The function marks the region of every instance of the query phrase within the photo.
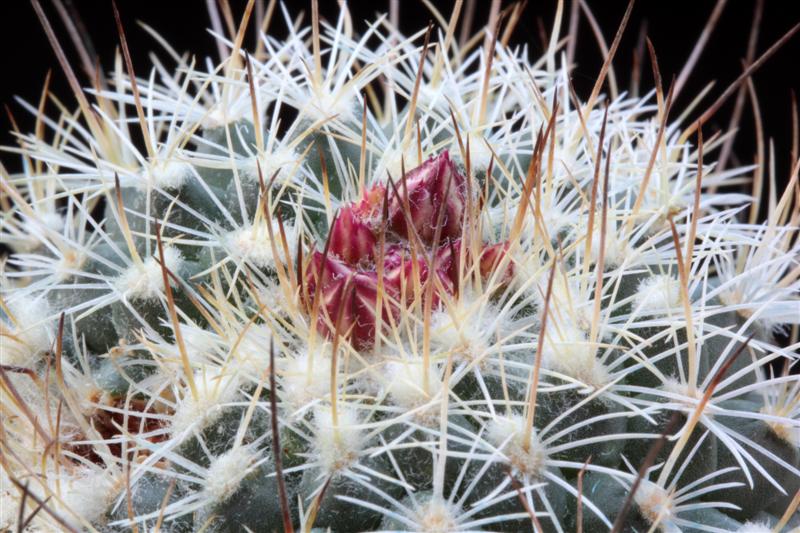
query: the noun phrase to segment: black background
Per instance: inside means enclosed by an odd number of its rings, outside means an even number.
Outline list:
[[[36,103],[48,69],[53,69],[52,91],[66,102],[75,102],[30,4],[24,0],[7,0],[0,4],[0,72],[0,102],[12,113],[24,132],[33,128],[33,119],[14,100],[15,96]],[[647,34],[654,44],[665,83],[679,73],[716,3],[710,0],[638,1],[614,62],[621,88],[628,88],[633,54],[642,24],[647,24]],[[210,26],[205,0],[117,0],[138,75],[146,74],[149,68],[148,52],[159,51],[159,45],[137,25],[137,21],[147,22],[180,52],[190,51],[200,58],[217,55],[214,41],[205,29]],[[706,107],[741,73],[754,7],[754,0],[730,0],[693,74],[673,108],[681,111],[708,82],[716,81],[716,85],[704,102]],[[786,184],[790,169],[791,125],[791,92],[800,89],[800,33],[754,76],[767,136],[775,141],[778,184]],[[109,70],[119,41],[109,0],[70,0],[98,52],[101,65]],[[757,50],[763,51],[800,20],[800,1],[766,0]],[[528,43],[532,58],[541,54],[540,26],[549,30],[555,13],[556,0],[528,2],[511,43]],[[587,23],[582,17],[573,80],[579,94],[586,99],[601,66],[602,56]],[[589,2],[607,41],[611,42],[628,2],[619,0]],[[734,153],[740,163],[751,163],[756,149],[752,110],[746,106]],[[425,26],[431,16],[420,0],[400,0],[400,27],[408,34]],[[348,2],[357,28],[380,12],[388,11],[388,0]],[[77,73],[83,74],[60,19],[48,0],[41,1]],[[706,135],[727,125],[733,105],[729,102],[706,128]],[[477,29],[487,18],[491,0],[477,0],[473,28]],[[335,20],[340,8],[335,0],[320,0],[320,11],[327,20]],[[0,117],[0,145],[14,143],[6,111]],[[310,0],[290,0],[285,3],[292,14],[310,13]],[[645,62],[641,84],[643,92],[653,86],[649,62]],[[243,13],[245,0],[229,0],[235,15]],[[453,1],[432,1],[448,17]],[[278,35],[285,30],[281,17],[275,18],[271,30]],[[13,170],[18,164],[13,157],[1,155],[4,164]],[[571,0],[565,1],[564,34]],[[503,8],[512,3],[504,0]]]

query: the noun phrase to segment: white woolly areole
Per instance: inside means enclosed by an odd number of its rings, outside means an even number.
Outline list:
[[[334,117],[337,121],[346,122],[352,122],[355,116],[354,112],[356,108],[355,104],[358,100],[356,91],[352,84],[347,84],[336,93],[330,91],[324,86],[321,91],[310,90],[308,95],[301,95],[302,100],[305,104],[302,108],[303,113],[314,121],[327,121]]]
[[[73,276],[74,271],[81,270],[88,257],[84,249],[77,248],[64,250],[58,261],[54,266],[53,273],[59,281],[63,281],[67,280]]]
[[[46,317],[51,316],[51,310],[46,300],[24,297],[10,303],[8,307],[14,320],[13,322],[6,317],[0,326],[0,361],[4,365],[28,367],[35,365],[42,355],[53,346],[55,338],[55,321]]]
[[[186,350],[186,354],[190,364],[193,368],[202,366],[218,359],[220,353],[228,353],[224,343],[217,334],[194,325],[183,323],[180,327]],[[166,341],[151,344],[151,352],[158,357],[162,377],[177,380],[183,379],[185,370],[180,349],[175,343]]]
[[[42,500],[47,500],[51,493],[56,492],[56,481],[60,487],[60,499],[49,498],[48,506],[62,517],[75,531],[84,531],[83,522],[79,522],[74,516],[79,516],[85,521],[97,525],[104,522],[109,507],[119,493],[120,485],[114,477],[114,471],[92,467],[71,469],[62,469],[57,472],[53,469],[48,469],[43,478],[47,480],[51,492],[47,492],[38,481],[31,481],[28,486],[30,493]],[[13,503],[20,494],[8,477],[4,469],[0,469],[0,525],[0,529],[4,531],[16,530],[18,514],[18,506]],[[47,513],[38,513],[25,531],[30,533],[54,531],[52,521]]]
[[[651,223],[648,233],[652,234],[662,229],[669,227],[669,218],[683,213],[690,204],[694,187],[683,187],[683,194],[675,188],[675,182],[658,177],[649,181],[647,188],[644,192],[642,205],[634,220],[637,224]],[[681,167],[685,168],[685,162],[677,161],[672,166],[677,170]],[[633,152],[640,158],[647,157],[641,149]],[[653,138],[643,142],[655,142]],[[644,159],[640,159],[637,164],[642,164]],[[638,181],[640,177],[634,178]]]
[[[569,325],[563,324],[558,327],[548,327],[546,337],[543,347],[543,354],[542,364],[548,369],[565,375],[591,386],[601,387],[608,383],[611,379],[607,369],[596,356],[597,350],[589,341],[585,332]]]
[[[232,119],[228,119],[220,109],[220,106],[216,106],[204,115],[200,123],[204,129],[213,129],[224,126],[226,124],[235,121]]]
[[[276,263],[276,257],[273,250],[273,242],[278,260],[285,262],[285,252],[278,223],[272,222],[272,241],[270,237],[270,229],[263,220],[255,224],[243,227],[227,233],[222,239],[225,249],[236,261],[247,261],[260,268],[274,268]],[[286,235],[287,243],[291,253],[292,244],[295,240],[294,226],[288,223],[284,223],[284,230]]]
[[[481,134],[469,134],[469,156],[471,169],[474,171],[483,171],[487,170],[493,156],[492,152],[485,142]],[[450,153],[455,155],[460,160],[462,160],[461,146],[457,137],[455,137],[449,148]],[[466,134],[462,134],[462,141],[465,154],[462,162],[466,167],[466,146],[467,138]]]
[[[523,415],[513,414],[507,417],[493,417],[488,424],[487,438],[493,445],[501,448],[509,463],[520,472],[527,475],[538,477],[543,472],[547,458],[547,452],[544,446],[537,437],[535,428],[530,431],[530,438],[526,440],[527,420]]]
[[[529,208],[524,216],[520,233],[520,238],[523,245],[515,256],[515,264],[532,261],[534,269],[531,274],[538,276],[543,265],[538,253],[530,253],[529,249],[538,250],[541,246],[541,232],[544,227],[551,238],[555,238],[564,231],[568,231],[577,224],[576,210],[570,208],[568,202],[564,201],[564,206],[555,203],[548,208],[541,210],[541,221]],[[508,207],[502,204],[494,207],[485,207],[492,222],[492,226],[495,230],[495,234],[503,235],[508,229],[509,223]]]
[[[194,426],[201,430],[217,419],[222,413],[222,406],[232,401],[236,398],[238,390],[238,378],[234,375],[222,373],[221,369],[213,367],[208,367],[203,371],[195,372],[194,379],[197,395],[196,400],[188,389],[185,397],[178,404],[173,415],[171,427],[173,435],[181,434],[190,427]]]
[[[119,488],[113,476],[106,470],[92,468],[76,472],[68,476],[62,476],[60,481],[62,499],[66,508],[79,515],[89,522],[94,523],[102,520],[110,505],[118,493]],[[70,517],[71,515],[62,510],[63,516]]]
[[[671,376],[665,379],[661,387],[664,391],[678,396],[682,396],[685,404],[685,408],[692,412],[696,407],[696,401],[702,400],[703,392],[696,387],[690,387],[688,383],[683,382]],[[711,416],[711,413],[706,413],[706,416]]]
[[[309,404],[330,396],[330,377],[332,361],[329,348],[326,344],[324,349],[316,350],[312,356],[307,353],[281,359],[278,364],[281,374],[281,383],[285,400],[296,409],[300,409]]]
[[[139,188],[145,188],[147,184],[165,190],[173,190],[180,189],[192,174],[192,168],[190,164],[184,162],[171,160],[161,161],[150,167],[143,176],[143,180],[137,180],[137,184]]]
[[[623,264],[626,258],[633,256],[635,252],[630,243],[625,241],[617,232],[616,225],[609,221],[606,229],[605,240],[604,265],[607,267],[614,267]],[[600,221],[596,216],[590,251],[591,260],[596,264],[599,260],[600,254],[601,232],[601,226]]]
[[[265,185],[269,185],[273,175],[278,172],[274,185],[279,186],[292,177],[292,174],[298,165],[300,157],[295,150],[285,147],[278,147],[270,153],[252,157],[246,160],[243,165],[242,172],[242,177],[258,182],[259,180],[259,165]]]
[[[661,487],[650,481],[642,479],[634,495],[634,499],[643,517],[651,524],[659,520],[661,531],[668,533],[680,533],[681,529],[676,526],[672,521],[675,517],[675,509],[673,500],[669,493]]]
[[[424,405],[441,392],[443,387],[440,370],[434,366],[430,366],[427,376],[427,394],[426,390],[424,364],[422,358],[416,358],[408,361],[395,361],[387,363],[385,370],[389,384],[387,388],[388,394],[396,405],[409,409],[413,409]]]
[[[213,458],[205,476],[205,491],[214,502],[222,503],[235,493],[244,477],[249,473],[249,469],[259,458],[257,453],[245,446],[238,446],[217,457]]]
[[[211,331],[193,325],[185,324],[180,324],[181,333],[183,338],[190,361],[204,362],[214,355],[216,351],[220,348],[221,343],[218,335]],[[179,355],[178,350],[174,351]]]
[[[680,284],[678,280],[671,275],[663,274],[661,275],[654,275],[642,280],[634,297],[634,309],[638,309],[643,314],[650,315],[664,312],[668,310],[678,308],[681,302]]]
[[[337,410],[337,419],[334,423],[331,405],[321,405],[314,409],[314,423],[317,429],[314,438],[314,448],[322,470],[330,474],[348,468],[358,457],[365,444],[364,432],[358,427],[359,422],[356,410],[340,404]]]
[[[396,184],[401,184],[403,169],[407,172],[421,164],[416,149],[408,149],[404,151],[399,148],[388,148],[382,152],[374,175],[388,184],[387,172]],[[426,161],[423,158],[422,162]]]
[[[787,417],[785,422],[770,420],[765,422],[776,436],[794,448],[800,448],[800,428],[795,425],[796,421]],[[786,417],[785,407],[770,404],[762,407],[761,412],[772,416],[781,417]]]
[[[163,276],[161,267],[155,256],[151,256],[143,260],[142,264],[134,264],[119,276],[115,283],[116,288],[128,299],[140,299],[149,300],[154,299],[164,292]],[[177,273],[183,262],[180,251],[171,247],[164,247],[165,264],[170,272]]]
[[[553,325],[558,324],[559,328],[564,327],[569,330],[576,329],[587,333],[591,327],[593,308],[593,300],[581,293],[578,286],[578,282],[573,278],[566,279],[557,273],[553,281],[548,309],[548,324]],[[541,321],[545,306],[545,299],[549,282],[549,273],[540,272],[538,281],[534,287],[534,301],[536,302],[538,318]]]
[[[242,106],[231,105],[231,103],[224,99],[217,101],[213,107],[204,115],[200,123],[204,129],[212,129],[221,128],[227,125],[233,124],[242,119],[246,114],[251,112],[250,104],[246,108]],[[231,135],[235,134],[232,129]]]
[[[456,518],[458,511],[454,505],[439,497],[434,497],[422,505],[417,513],[417,524],[420,532],[429,533],[443,533],[461,531]]]
[[[268,327],[262,324],[252,324],[243,332],[237,332],[236,336],[241,338],[232,338],[229,342],[229,347],[238,343],[238,348],[228,357],[227,366],[230,371],[242,376],[246,376],[255,383],[266,377],[269,368],[270,352],[270,341],[271,333]],[[275,308],[267,307],[269,311]]]
[[[772,533],[773,529],[768,523],[756,522],[751,522],[747,521],[734,533]]]
[[[269,310],[273,315],[280,316],[287,316],[286,296],[280,285],[271,279],[267,278],[263,285],[259,285],[257,289],[258,299],[259,303]]]
[[[478,299],[464,292],[455,304],[432,313],[430,333],[431,345],[439,351],[452,353],[469,361],[485,358],[488,351],[500,333],[497,310],[484,298]]]
[[[547,285],[547,279],[542,280],[545,285],[541,285],[542,279],[542,273],[548,271],[540,256],[533,248],[533,243],[529,243],[511,247],[511,251],[514,274],[512,280],[513,288],[524,290],[525,294],[533,299],[538,306],[543,299]],[[499,212],[498,217],[500,221],[495,225],[505,224],[506,213]],[[483,236],[486,241],[497,239],[494,232]],[[529,231],[526,235],[533,233]]]

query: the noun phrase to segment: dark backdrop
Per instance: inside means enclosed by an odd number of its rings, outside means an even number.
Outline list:
[[[38,99],[46,72],[53,68],[53,91],[68,102],[72,101],[69,89],[30,4],[25,0],[7,0],[0,4],[0,103],[8,107],[24,131],[32,128],[32,120],[14,100],[15,95],[34,102]],[[633,53],[643,23],[656,49],[665,83],[679,73],[715,4],[712,0],[640,0],[634,10],[614,63],[622,87],[628,87]],[[204,0],[118,0],[135,65],[141,75],[148,67],[147,52],[160,48],[135,22],[141,20],[153,26],[180,52],[189,50],[202,57],[216,54],[213,40],[205,31],[209,23]],[[754,0],[733,0],[728,3],[698,65],[676,104],[680,110],[710,81],[716,80],[717,84],[705,102],[707,106],[741,71],[754,9]],[[798,61],[800,57],[800,38],[799,34],[773,57],[754,77],[762,110],[766,135],[775,141],[780,182],[785,183],[790,168],[791,124],[791,92],[800,88]],[[97,49],[102,65],[109,69],[118,41],[110,0],[70,0]],[[800,1],[765,1],[758,46],[760,53],[800,20]],[[550,28],[554,16],[556,1],[529,2],[521,18],[512,42],[529,44],[532,56],[541,53],[540,27]],[[578,93],[586,97],[601,66],[602,57],[587,23],[582,18],[576,57],[578,65],[573,77]],[[608,43],[612,39],[626,6],[623,0],[590,1]],[[420,0],[400,0],[400,18],[402,30],[409,32],[423,27],[431,17]],[[751,162],[755,150],[752,111],[748,105],[743,115],[742,129],[735,146],[735,155],[743,162]],[[380,11],[388,11],[388,0],[349,2],[354,21],[359,26]],[[63,26],[49,0],[41,0],[76,69],[78,63]],[[476,8],[473,26],[477,28],[487,17],[491,0],[475,0]],[[5,111],[0,117],[0,144],[12,143],[9,120]],[[732,107],[729,103],[707,127],[708,132],[727,124]],[[321,14],[330,20],[336,17],[339,5],[333,0],[320,0]],[[287,0],[287,7],[295,13],[309,12],[310,0]],[[649,62],[643,65],[642,87],[645,91],[653,85]],[[453,1],[432,0],[445,15],[451,12]],[[240,14],[246,2],[242,0],[229,0],[234,12]],[[4,163],[13,168],[17,162],[3,156]],[[565,19],[571,0],[566,0]],[[272,24],[280,32],[282,24]],[[503,0],[504,8],[512,2]]]

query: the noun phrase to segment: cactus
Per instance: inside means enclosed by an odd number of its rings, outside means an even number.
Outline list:
[[[321,23],[315,8],[310,27],[297,28],[286,11],[287,39],[263,36],[263,46],[253,55],[219,35],[230,55],[207,71],[179,56],[174,71],[160,65],[143,78],[121,56],[108,84],[79,95],[80,107],[48,119],[49,106],[29,107],[43,127],[18,139],[24,169],[0,181],[8,206],[0,236],[10,250],[2,275],[2,497],[0,529],[116,531],[574,531],[766,531],[797,526],[800,480],[800,379],[788,371],[795,359],[800,318],[800,201],[796,169],[759,224],[758,199],[736,192],[753,167],[719,170],[713,160],[719,141],[702,142],[702,124],[682,122],[660,84],[644,97],[594,93],[585,102],[572,92],[567,61],[561,61],[557,24],[546,56],[535,62],[487,32],[486,46],[460,50],[451,41],[460,2],[447,29],[405,36],[383,17],[356,36],[345,8],[334,26]],[[774,334],[795,326],[793,344],[780,343]]]

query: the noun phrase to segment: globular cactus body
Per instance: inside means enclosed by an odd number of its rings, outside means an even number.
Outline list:
[[[31,514],[27,529],[206,531],[460,531],[602,531],[619,522],[628,531],[753,531],[792,524],[800,481],[800,381],[785,369],[798,357],[773,334],[800,321],[797,171],[762,225],[744,212],[751,199],[728,186],[753,169],[715,170],[712,146],[693,141],[694,126],[670,122],[662,87],[642,98],[598,93],[580,102],[558,53],[558,28],[542,62],[489,36],[484,47],[453,54],[451,35],[406,38],[383,18],[358,37],[344,8],[338,24],[291,32],[285,41],[264,36],[265,45],[251,55],[219,36],[222,48],[232,48],[218,69],[203,72],[180,58],[177,70],[156,69],[149,80],[117,71],[113,84],[94,91],[96,107],[44,122],[51,132],[19,136],[25,170],[1,177],[13,211],[3,219],[2,240],[13,251],[4,265],[2,293],[2,531]]]

